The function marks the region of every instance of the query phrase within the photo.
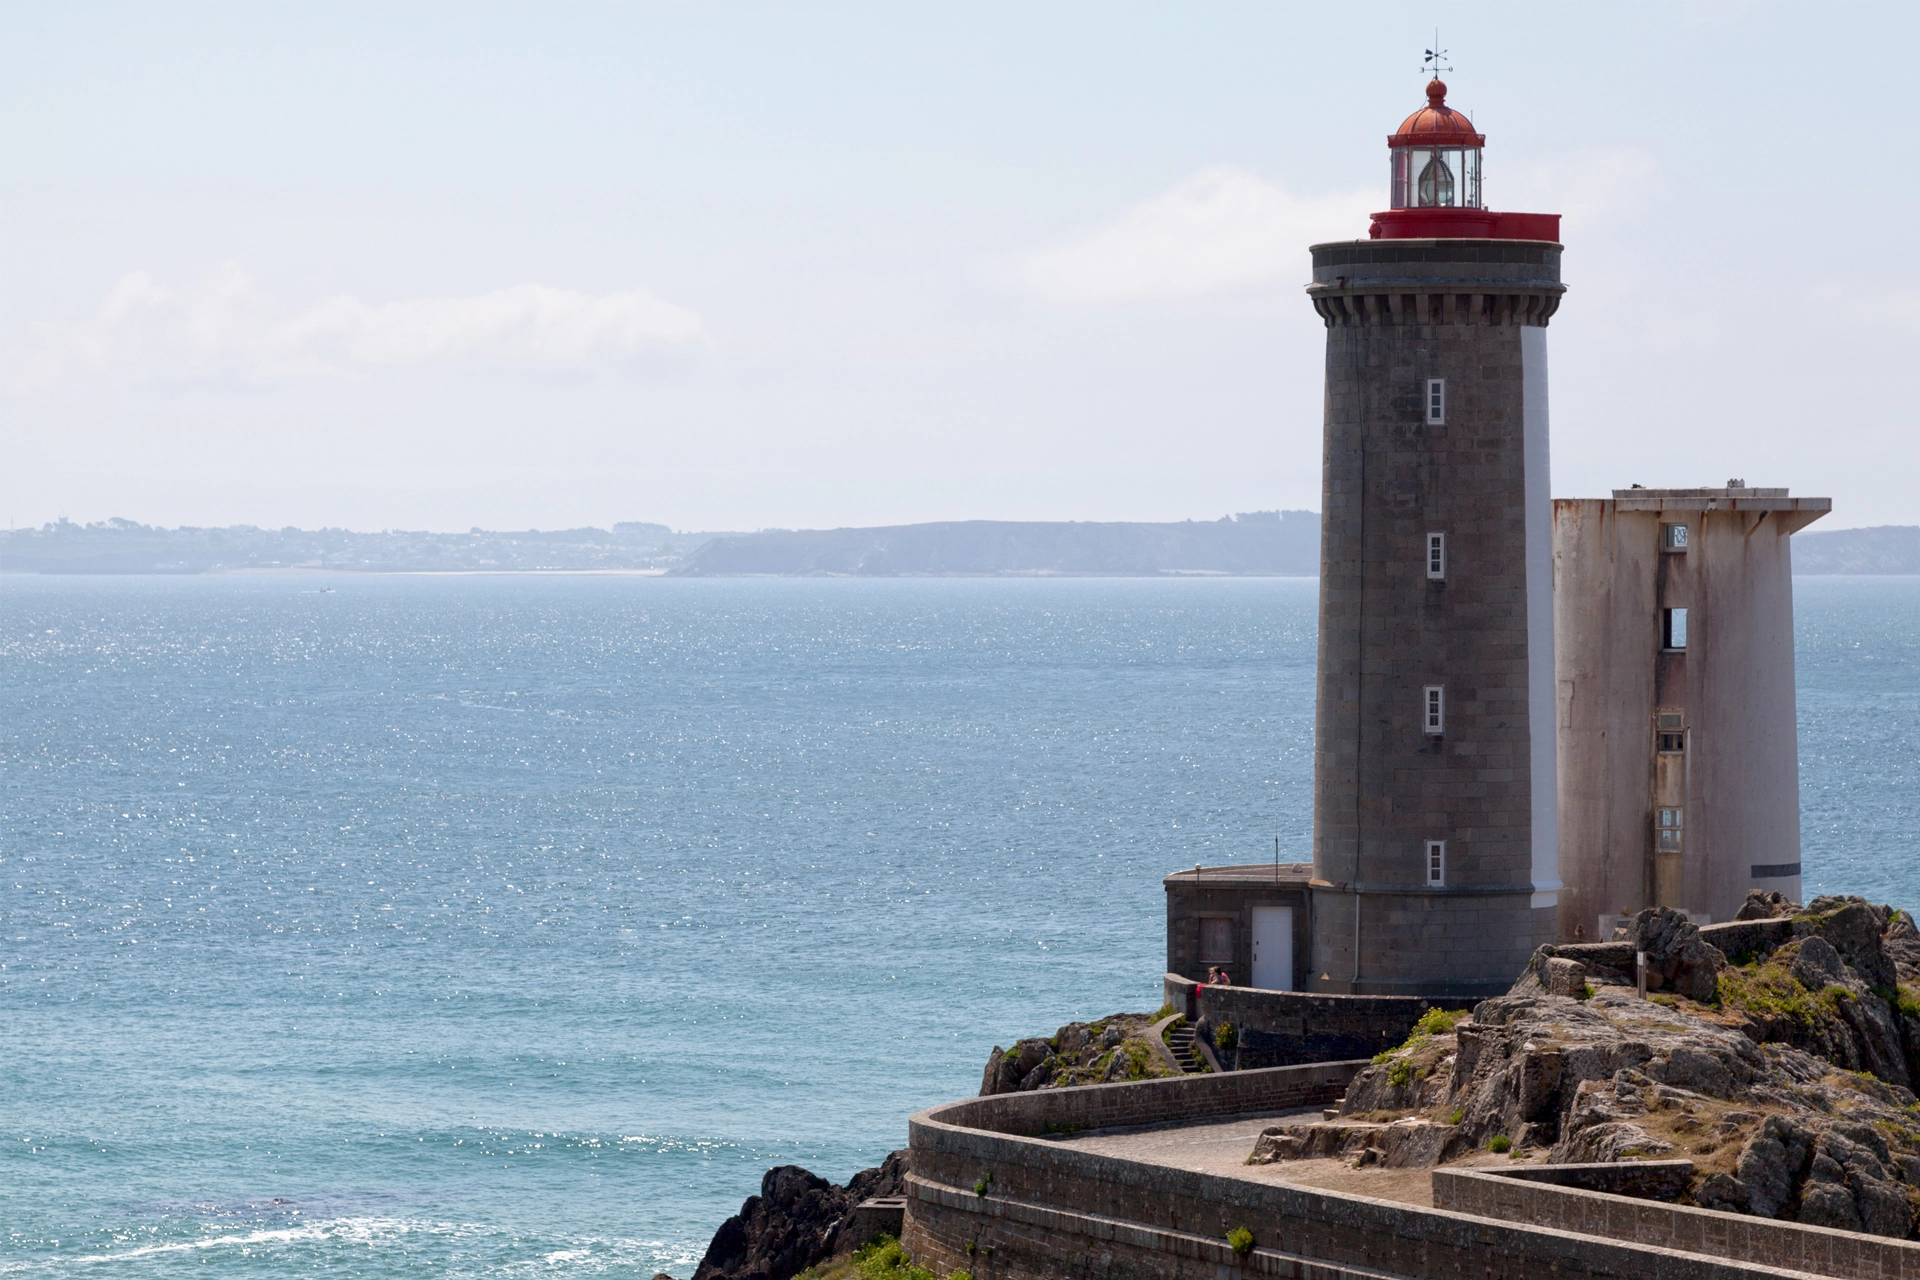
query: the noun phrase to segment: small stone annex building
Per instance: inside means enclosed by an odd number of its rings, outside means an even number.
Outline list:
[[[1199,980],[1213,964],[1257,988],[1466,999],[1503,993],[1539,944],[1610,935],[1611,917],[1652,905],[1677,906],[1701,921],[1729,919],[1751,888],[1799,895],[1799,849],[1789,536],[1831,507],[1778,489],[1625,489],[1604,500],[1551,500],[1546,330],[1563,297],[1558,215],[1489,212],[1480,201],[1484,135],[1446,103],[1446,85],[1434,79],[1426,103],[1389,136],[1390,208],[1373,216],[1368,239],[1313,245],[1309,297],[1327,330],[1312,863],[1199,868],[1166,876],[1169,973]]]

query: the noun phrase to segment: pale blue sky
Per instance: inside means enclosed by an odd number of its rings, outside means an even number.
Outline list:
[[[1920,272],[1910,243],[1920,183],[1905,162],[1920,23],[1913,5],[1123,5],[1119,4],[177,5],[0,5],[0,507],[9,518],[456,528],[662,521],[684,529],[813,526],[959,518],[1183,519],[1265,507],[1318,508],[1322,331],[1303,295],[1309,240],[1358,236],[1385,198],[1385,134],[1422,100],[1419,60],[1435,21],[1453,55],[1452,98],[1486,133],[1489,204],[1565,213],[1567,299],[1550,332],[1556,495],[1744,478],[1835,498],[1830,526],[1919,522],[1913,350],[1920,333]]]

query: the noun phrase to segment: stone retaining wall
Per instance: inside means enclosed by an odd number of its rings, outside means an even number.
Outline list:
[[[1292,1100],[1294,1106],[1332,1099],[1360,1064],[1342,1063],[1006,1095],[964,1101],[920,1112],[909,1121],[911,1164],[903,1241],[917,1262],[939,1273],[966,1270],[978,1280],[1046,1280],[1067,1275],[1119,1280],[1220,1280],[1252,1274],[1332,1280],[1380,1276],[1445,1277],[1470,1280],[1753,1280],[1798,1274],[1865,1275],[1854,1269],[1835,1271],[1833,1236],[1872,1243],[1870,1238],[1796,1229],[1820,1240],[1824,1255],[1804,1242],[1762,1262],[1725,1261],[1612,1234],[1596,1235],[1440,1208],[1431,1209],[1275,1182],[1196,1172],[1098,1152],[1037,1135],[1069,1125],[1224,1118]],[[1244,1225],[1257,1245],[1243,1262],[1225,1246],[1226,1232]],[[1493,1178],[1500,1187],[1565,1196],[1592,1195]],[[1920,1278],[1919,1268],[1884,1273]]]
[[[1030,1135],[1157,1124],[1268,1113],[1332,1103],[1343,1096],[1348,1083],[1367,1062],[1359,1060],[1273,1070],[1204,1075],[996,1095],[953,1103],[921,1114],[939,1116],[945,1125],[999,1134]]]
[[[1215,1027],[1231,1023],[1239,1040],[1226,1065],[1242,1070],[1365,1058],[1403,1043],[1422,1014],[1433,1008],[1459,1009],[1470,1007],[1474,1001],[1397,996],[1363,996],[1273,991],[1244,987],[1202,986],[1172,972],[1162,978],[1166,1003]]]
[[[1804,1274],[1866,1280],[1920,1277],[1920,1243],[1667,1204],[1476,1171],[1439,1169],[1433,1172],[1433,1201],[1438,1208],[1622,1241],[1635,1241],[1665,1249],[1711,1254],[1738,1263],[1755,1262]]]

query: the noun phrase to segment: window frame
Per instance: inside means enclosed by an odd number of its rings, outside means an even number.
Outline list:
[[[1684,522],[1662,522],[1660,526],[1661,551],[1665,553],[1684,554],[1689,550],[1690,540],[1689,525]]]
[[[1423,401],[1423,419],[1426,425],[1434,426],[1446,424],[1446,380],[1442,378],[1427,378],[1425,382],[1425,393]]]
[[[1667,807],[1657,806],[1655,814],[1655,842],[1657,852],[1678,853],[1684,851],[1684,808],[1680,806]]]
[[[1424,733],[1428,736],[1444,736],[1445,728],[1445,696],[1443,684],[1428,684],[1423,688],[1422,719]]]
[[[1424,842],[1426,885],[1430,888],[1446,887],[1446,848],[1447,842],[1443,839],[1429,839]]]
[[[1688,648],[1688,608],[1684,606],[1664,607],[1661,612],[1661,648],[1663,652],[1685,653]],[[1674,642],[1677,622],[1678,643]]]
[[[1446,533],[1439,531],[1429,531],[1426,535],[1426,558],[1425,575],[1428,581],[1445,581],[1447,576],[1446,567]]]

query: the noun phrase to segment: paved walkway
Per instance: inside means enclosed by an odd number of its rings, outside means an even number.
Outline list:
[[[1058,1139],[1061,1143],[1100,1153],[1194,1171],[1266,1182],[1282,1182],[1419,1205],[1432,1206],[1430,1169],[1353,1169],[1346,1160],[1321,1159],[1248,1166],[1245,1161],[1259,1135],[1268,1127],[1314,1123],[1322,1118],[1322,1108],[1316,1107],[1209,1122],[1093,1131]]]

